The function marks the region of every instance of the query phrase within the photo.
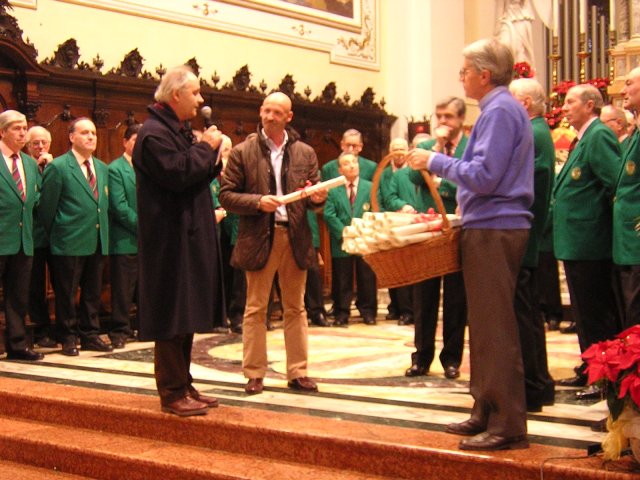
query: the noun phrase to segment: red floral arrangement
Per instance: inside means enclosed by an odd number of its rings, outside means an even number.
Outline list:
[[[636,325],[619,334],[615,339],[594,344],[583,353],[582,357],[588,365],[587,371],[589,383],[598,383],[606,389],[608,407],[613,421],[617,420],[626,405],[640,412],[640,325]]]
[[[513,79],[524,78],[533,78],[534,74],[533,70],[530,65],[526,62],[519,62],[514,65],[513,70]]]
[[[565,80],[554,86],[552,90],[558,96],[561,101],[564,101],[564,97],[565,97],[569,89],[576,85],[576,82],[572,80]]]
[[[608,77],[599,77],[601,78],[596,78],[588,80],[587,83],[588,83],[594,86],[604,93],[602,94],[606,93],[606,88],[610,85],[611,81]]]

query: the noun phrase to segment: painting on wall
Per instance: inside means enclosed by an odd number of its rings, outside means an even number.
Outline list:
[[[332,63],[372,70],[380,70],[378,7],[379,0],[195,0],[191,1],[161,0],[55,0],[61,2],[69,3],[162,21],[169,22],[231,34],[328,53]]]
[[[291,17],[297,19],[330,26],[337,26],[357,32],[361,25],[361,12],[362,0],[220,0],[220,1],[262,11]]]

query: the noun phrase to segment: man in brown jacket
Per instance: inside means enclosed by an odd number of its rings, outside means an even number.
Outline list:
[[[260,394],[263,389],[263,379],[267,370],[266,327],[265,320],[271,287],[276,271],[279,275],[284,315],[284,325],[288,388],[304,391],[317,391],[317,385],[307,375],[307,320],[304,305],[304,294],[307,269],[313,264],[315,252],[306,215],[307,209],[321,209],[328,193],[324,190],[289,204],[282,203],[281,196],[319,181],[317,158],[312,148],[299,140],[297,133],[286,127],[293,117],[291,101],[283,92],[275,92],[266,97],[260,109],[261,128],[232,150],[223,177],[219,199],[223,207],[228,211],[240,215],[238,238],[231,259],[232,266],[246,271],[247,285],[247,301],[243,323],[243,370],[248,382],[245,388],[247,394]]]

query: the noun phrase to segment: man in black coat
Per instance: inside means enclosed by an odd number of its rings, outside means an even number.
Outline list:
[[[194,333],[211,332],[216,319],[225,319],[221,259],[209,184],[222,169],[216,153],[221,141],[221,134],[214,125],[203,133],[201,141],[196,142],[187,120],[194,118],[203,100],[198,79],[187,66],[173,68],[164,76],[155,93],[156,103],[149,107],[149,118],[140,129],[133,156],[137,179],[139,284],[139,300],[138,311],[141,340],[155,340],[155,377],[163,411],[182,416],[205,414],[208,408],[217,406],[217,399],[199,393],[192,385],[192,378],[189,371]]]

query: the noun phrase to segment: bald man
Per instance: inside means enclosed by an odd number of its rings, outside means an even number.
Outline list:
[[[624,152],[628,145],[630,140],[630,137],[628,133],[628,124],[627,117],[623,109],[610,105],[605,105],[602,109],[599,116],[601,122],[603,123],[611,129],[617,137],[620,144],[621,151]]]
[[[316,154],[310,146],[300,141],[298,134],[288,126],[293,117],[291,100],[283,92],[275,92],[266,97],[260,109],[261,127],[231,151],[222,181],[219,201],[227,211],[240,215],[237,243],[233,252],[231,262],[234,267],[246,271],[247,287],[247,300],[243,323],[243,372],[248,381],[244,391],[251,395],[261,393],[267,369],[266,326],[265,321],[270,291],[265,285],[271,285],[276,272],[279,276],[284,314],[284,328],[287,365],[287,378],[289,388],[305,392],[317,391],[317,384],[307,376],[307,320],[304,305],[304,294],[307,271],[314,263],[315,250],[312,244],[312,235],[307,219],[307,209],[318,210],[323,207],[327,194],[325,189],[300,200],[286,204],[280,200],[280,196],[318,182],[320,178]]]

